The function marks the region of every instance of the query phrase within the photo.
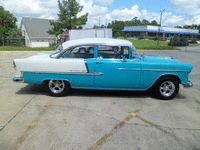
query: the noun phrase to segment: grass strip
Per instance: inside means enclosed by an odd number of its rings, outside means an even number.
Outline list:
[[[34,48],[28,47],[19,47],[15,46],[17,47],[13,46],[0,46],[0,51],[51,51],[57,49],[53,47],[54,48],[50,48],[48,47],[49,48],[41,47]]]
[[[172,50],[177,49],[176,47],[172,46],[168,46],[168,43],[166,42],[162,42],[162,40],[159,44],[159,46],[157,46],[157,41],[146,40],[142,40],[130,39],[127,38],[126,40],[128,40],[133,43],[133,44],[137,49],[154,50]],[[7,46],[0,46],[0,51],[52,51],[56,49],[55,47],[51,48],[47,47],[49,48],[40,47],[38,48],[24,47]]]
[[[128,39],[127,39],[125,40],[128,40],[133,43],[133,44],[136,48],[137,49],[144,49],[149,50],[147,49],[151,50],[149,49],[154,50],[170,50],[177,49],[177,48],[172,46],[168,46],[168,42],[164,42],[160,41],[159,44],[159,46],[157,46],[157,41],[145,40]]]

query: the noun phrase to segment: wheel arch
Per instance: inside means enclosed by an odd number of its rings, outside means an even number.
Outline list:
[[[46,81],[53,80],[60,80],[62,79],[44,79],[42,83],[43,85]],[[64,81],[68,83],[71,89],[71,85],[70,81],[65,79],[66,80],[62,80]]]
[[[171,77],[175,78],[178,82],[180,84],[181,84],[181,80],[178,75],[166,74],[161,76],[154,82],[154,83],[150,88],[155,86],[156,83],[161,79],[167,77]]]

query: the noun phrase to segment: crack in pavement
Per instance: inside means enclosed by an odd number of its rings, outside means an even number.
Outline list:
[[[168,127],[160,125],[157,125],[163,128],[165,128],[175,130],[185,130],[192,131],[192,130],[196,131],[200,131],[200,129],[196,129],[184,128],[178,128]],[[150,125],[146,125],[138,123],[126,123],[128,124],[135,125],[139,125],[147,127],[153,127]]]
[[[39,120],[39,119],[47,110],[52,104],[50,101],[45,105],[45,108],[39,113],[37,118],[35,118],[32,122],[25,130],[22,134],[17,140],[11,147],[13,148],[11,149],[17,149],[26,139],[32,131],[36,126],[38,124]]]
[[[14,119],[28,104],[34,99],[36,95],[34,95],[21,109],[6,123],[0,130],[0,132]]]
[[[132,115],[130,115],[123,120],[118,123],[118,124],[113,127],[115,128],[112,128],[110,132],[107,133],[96,142],[87,149],[88,150],[95,150],[101,147],[105,142],[111,138],[114,134],[115,133],[120,129],[129,121],[130,121],[130,120],[133,116],[137,116],[137,113],[139,113],[141,109],[142,106],[140,106],[140,108],[135,110],[130,114]]]
[[[117,122],[121,122],[121,121],[115,118],[112,114],[108,113],[106,114],[109,114],[111,117],[100,115],[103,113],[96,111],[96,112],[93,110],[83,108],[71,106],[65,106],[57,105],[53,105],[52,107],[56,106],[57,107],[64,107],[78,109],[88,111],[95,114],[99,116],[102,116],[107,118],[116,120]],[[200,130],[200,129],[196,129],[184,128],[178,128],[170,127],[159,125],[158,126],[165,128],[171,129],[184,130],[198,130],[196,131]],[[139,125],[147,127],[151,127],[151,125],[147,125],[138,123],[128,123],[126,124]],[[33,105],[36,106],[43,107],[41,105]],[[124,110],[129,111],[127,109]],[[129,113],[131,113],[130,111]]]
[[[106,113],[108,114],[112,117],[104,116],[103,116],[101,112],[96,111],[88,109],[78,107],[70,106],[65,106],[57,105],[53,105],[52,107],[56,106],[57,107],[65,107],[74,109],[78,109],[88,111],[99,116],[101,116],[111,119],[115,119],[116,120],[110,113]],[[41,106],[39,105],[34,105],[37,106]],[[119,122],[120,122],[120,121],[119,120]]]

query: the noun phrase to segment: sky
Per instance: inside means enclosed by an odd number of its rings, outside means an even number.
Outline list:
[[[160,15],[162,10],[164,10],[162,13],[162,26],[166,26],[171,27],[189,25],[196,24],[200,25],[200,0],[77,0],[78,3],[83,6],[83,10],[77,15],[80,16],[89,13],[87,24],[83,28],[91,28],[95,25],[105,25],[109,23],[114,20],[123,21],[129,21],[135,17],[138,17],[139,20],[145,19],[149,21],[156,20],[159,24],[160,20]],[[22,17],[44,18],[47,19],[58,19],[57,15],[59,11],[58,6],[58,0],[0,0],[0,6],[3,6],[5,10],[10,11],[18,20],[17,25],[20,26]]]

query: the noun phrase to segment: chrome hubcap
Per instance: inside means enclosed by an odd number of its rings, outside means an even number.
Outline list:
[[[173,82],[169,81],[166,81],[162,83],[160,87],[160,92],[163,96],[167,97],[171,96],[174,92],[175,90],[175,86]]]
[[[64,81],[60,80],[50,80],[49,83],[49,88],[52,92],[56,94],[61,93],[64,89],[65,88]]]

